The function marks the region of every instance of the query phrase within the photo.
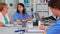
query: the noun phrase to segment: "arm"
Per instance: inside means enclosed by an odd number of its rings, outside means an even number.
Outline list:
[[[60,34],[60,30],[59,25],[55,25],[57,24],[54,25],[48,29],[45,30],[43,34]]]
[[[26,18],[26,21],[30,21],[32,19],[30,18]]]
[[[10,20],[10,24],[14,24],[13,20]]]
[[[23,23],[27,23],[26,22],[31,20],[31,18],[26,18],[26,20],[22,21],[24,20],[19,20]]]
[[[13,21],[17,22],[21,22],[23,21],[17,18],[19,18],[19,14],[17,13],[15,13],[13,19]]]
[[[22,22],[22,20],[18,19],[18,16],[16,14],[13,19],[15,22]]]
[[[22,20],[18,19],[17,18],[16,22],[22,22]]]
[[[0,26],[4,26],[5,25],[1,22],[0,21]]]
[[[45,26],[40,25],[42,26],[38,27],[42,30],[44,30],[43,34],[46,34],[46,31]]]
[[[26,14],[26,21],[30,21],[31,19],[30,15],[28,14]]]
[[[42,30],[46,30],[50,28],[50,26],[45,26],[41,25],[40,28]]]

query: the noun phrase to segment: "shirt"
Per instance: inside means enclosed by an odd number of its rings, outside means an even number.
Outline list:
[[[16,21],[17,19],[24,20],[27,18],[30,18],[30,15],[27,13],[26,13],[23,15],[17,12],[14,14],[13,20]]]
[[[5,24],[5,20],[3,19],[5,19],[0,11],[0,23],[1,21],[4,25]],[[7,17],[8,22],[10,22],[10,20],[8,16],[8,14],[5,14],[6,19]]]
[[[6,19],[8,18],[4,18],[5,22],[5,24],[9,24],[8,20]]]
[[[58,19],[56,23],[52,26],[50,26],[52,27],[46,30],[46,34],[60,34],[60,19]]]

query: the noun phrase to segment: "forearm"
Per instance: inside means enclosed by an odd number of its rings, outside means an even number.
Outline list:
[[[10,20],[10,24],[14,24],[13,20]]]
[[[27,18],[26,21],[30,21],[31,19],[32,18]]]
[[[0,22],[0,26],[4,26],[3,22]]]
[[[46,34],[46,30],[50,28],[50,26],[42,26],[41,24],[40,29],[45,31],[42,33],[45,34]]]
[[[26,22],[31,20],[31,18],[26,18],[25,21],[23,20],[17,19],[16,22],[22,22]]]
[[[17,19],[16,22],[22,22],[22,20]]]

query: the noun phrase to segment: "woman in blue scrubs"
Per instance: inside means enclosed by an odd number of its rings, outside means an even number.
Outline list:
[[[60,0],[50,0],[48,4],[48,6],[49,6],[51,10],[54,15],[60,17]],[[44,32],[44,34],[60,34],[60,18],[59,18],[56,23]]]
[[[25,8],[23,3],[19,3],[17,6],[17,10],[15,14],[14,15],[13,20],[16,22],[26,22],[31,20],[31,18],[29,14],[25,11]]]

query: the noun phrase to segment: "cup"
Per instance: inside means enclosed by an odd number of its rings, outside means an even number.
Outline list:
[[[28,21],[26,24],[26,28],[33,28],[33,21]]]

